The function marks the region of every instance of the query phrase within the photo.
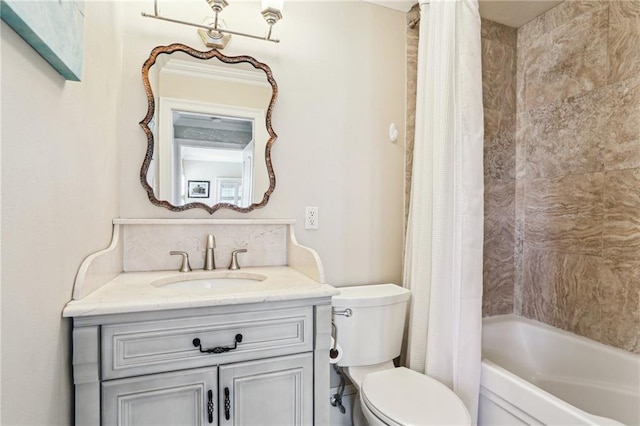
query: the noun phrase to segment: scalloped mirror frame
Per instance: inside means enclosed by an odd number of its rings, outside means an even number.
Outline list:
[[[275,188],[276,180],[271,158],[271,148],[277,137],[272,128],[271,120],[273,107],[277,98],[278,90],[277,84],[274,79],[270,67],[250,56],[227,56],[215,49],[207,51],[199,51],[178,42],[167,46],[157,46],[151,52],[148,59],[144,63],[142,69],[142,77],[147,97],[148,109],[145,118],[139,123],[147,137],[147,149],[140,173],[140,181],[147,194],[149,199],[154,205],[167,208],[172,211],[179,212],[197,208],[202,208],[211,214],[220,209],[230,209],[242,213],[247,213],[266,205]],[[263,197],[261,202],[252,204],[246,207],[242,207],[228,203],[218,203],[212,206],[202,203],[190,203],[178,206],[157,198],[147,180],[147,175],[153,155],[155,142],[153,133],[149,126],[155,112],[155,100],[149,79],[149,69],[156,63],[157,57],[161,54],[170,54],[174,52],[183,52],[195,58],[206,60],[216,58],[227,64],[250,63],[254,68],[263,70],[272,89],[272,96],[267,109],[265,123],[269,137],[265,149],[265,162],[270,184]]]

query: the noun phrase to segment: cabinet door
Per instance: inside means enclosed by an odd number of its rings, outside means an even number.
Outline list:
[[[220,366],[219,415],[221,425],[269,426],[309,425],[313,423],[313,353],[302,354]]]
[[[134,426],[147,425],[159,426],[163,425],[172,426],[217,425],[218,407],[214,407],[214,402],[217,403],[217,368],[207,368],[144,376],[103,382],[102,389],[102,425]]]

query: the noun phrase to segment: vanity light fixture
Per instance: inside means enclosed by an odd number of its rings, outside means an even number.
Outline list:
[[[262,0],[262,15],[269,26],[266,36],[259,36],[231,30],[227,29],[223,20],[218,17],[223,10],[229,4],[229,0],[205,0],[214,12],[214,16],[205,18],[202,24],[198,24],[194,23],[161,16],[158,12],[158,0],[154,0],[154,14],[149,14],[142,11],[142,16],[194,27],[198,28],[199,33],[206,46],[221,49],[225,47],[232,35],[247,37],[277,43],[281,40],[272,38],[272,31],[273,27],[282,17],[283,0]]]

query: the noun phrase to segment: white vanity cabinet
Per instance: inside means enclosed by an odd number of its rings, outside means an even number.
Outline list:
[[[102,384],[102,424],[127,426],[140,425],[172,426],[181,425],[198,425],[217,424],[217,368],[210,369],[198,369],[186,372],[181,371],[107,381]]]
[[[219,370],[220,425],[226,425],[313,425],[313,357],[311,353],[295,355],[221,366]]]
[[[186,425],[308,425],[313,424],[313,355],[308,353],[226,365],[217,368],[201,369],[164,373],[107,381],[102,384],[102,408],[103,424],[128,426],[141,425],[169,426]]]
[[[73,344],[73,360],[77,425],[272,425],[276,426],[328,424],[328,353],[330,330],[330,297],[319,299],[217,306],[198,308],[74,317]]]

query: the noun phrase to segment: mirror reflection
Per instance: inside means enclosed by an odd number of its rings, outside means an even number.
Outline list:
[[[173,204],[179,205],[199,201],[209,204],[224,202],[246,207],[252,199],[252,192],[254,145],[254,121],[250,119],[192,112],[174,109],[172,113],[172,138],[169,142],[174,163],[169,165],[168,176],[160,181],[159,191],[162,198],[171,199]]]
[[[270,115],[276,95],[277,87],[267,66],[250,57],[228,57],[217,51],[199,52],[180,44],[155,48],[143,69],[143,79],[147,88],[150,111],[141,124],[147,135],[150,145],[143,166],[143,183],[152,203],[178,211],[196,207],[204,208],[211,212],[223,207],[245,212],[264,206],[275,186],[275,177],[271,166],[270,147],[276,137],[270,126]],[[175,51],[165,52],[157,49],[171,49]]]

